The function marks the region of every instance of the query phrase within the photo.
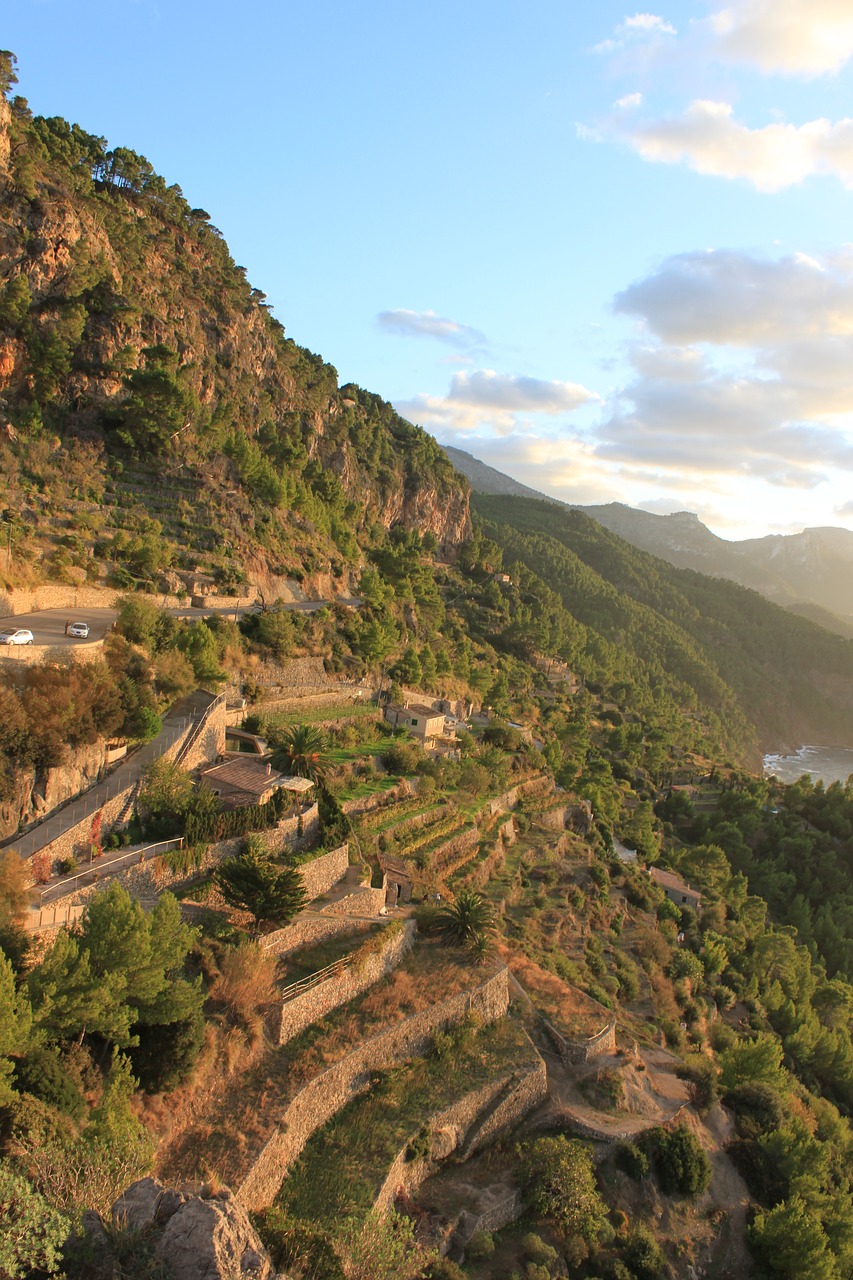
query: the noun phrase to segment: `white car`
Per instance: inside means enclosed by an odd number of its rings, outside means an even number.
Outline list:
[[[84,622],[76,622],[69,625],[67,629],[67,634],[72,637],[77,638],[87,638],[89,634],[89,626]]]
[[[32,631],[25,629],[13,629],[0,632],[0,644],[13,645],[26,645],[34,643],[34,637]]]

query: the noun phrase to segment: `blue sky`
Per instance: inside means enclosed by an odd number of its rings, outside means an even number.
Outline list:
[[[3,43],[19,55],[20,91],[38,114],[59,114],[142,154],[210,215],[293,338],[325,356],[348,379],[379,393],[437,435],[544,491],[577,503],[619,500],[655,511],[693,509],[725,538],[830,524],[853,528],[853,121],[846,117],[853,81],[852,0],[709,0],[639,9],[605,0],[595,6],[546,0],[435,0],[430,4],[206,0],[18,0],[4,16]]]

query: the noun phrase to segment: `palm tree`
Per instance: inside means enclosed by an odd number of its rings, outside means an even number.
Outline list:
[[[298,725],[286,730],[281,739],[276,755],[275,764],[287,768],[290,773],[320,783],[324,780],[328,767],[328,759],[326,739],[320,730],[310,725]]]
[[[451,944],[465,947],[472,951],[481,952],[486,949],[488,935],[494,930],[494,917],[492,907],[481,895],[470,889],[462,888],[457,894],[454,901],[441,908],[438,917],[439,929],[442,937]]]

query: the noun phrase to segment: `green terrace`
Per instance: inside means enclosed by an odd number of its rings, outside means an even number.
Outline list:
[[[346,1216],[368,1213],[373,1204],[396,1156],[409,1140],[412,1159],[429,1154],[428,1121],[434,1114],[501,1075],[523,1065],[532,1058],[531,1045],[520,1025],[509,1017],[491,1026],[478,1028],[470,1022],[451,1032],[436,1034],[432,1049],[426,1056],[385,1074],[368,1094],[355,1099],[311,1140],[284,1183],[277,1202],[293,1218],[334,1229]]]

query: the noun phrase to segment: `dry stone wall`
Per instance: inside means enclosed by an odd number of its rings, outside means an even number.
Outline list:
[[[355,957],[352,964],[333,976],[282,1004],[279,1029],[279,1044],[285,1044],[314,1022],[318,1021],[328,1013],[360,995],[396,967],[411,949],[416,926],[414,921],[406,921],[402,929],[392,927],[388,938],[384,940],[376,951]]]
[[[349,852],[348,843],[344,844],[317,858],[300,865],[299,869],[307,899],[311,901],[326,893],[340,880],[345,876],[349,865]]]
[[[331,902],[322,908],[323,914],[345,916],[371,917],[380,915],[384,911],[386,904],[386,889],[365,887],[359,889],[336,900]]]
[[[537,776],[518,784],[491,801],[489,807],[490,815],[508,811],[516,806],[519,800],[525,796],[545,793],[553,788],[553,784],[550,778],[546,776]]]
[[[388,1209],[399,1195],[413,1195],[427,1177],[434,1173],[438,1164],[455,1152],[462,1152],[462,1159],[468,1158],[502,1132],[515,1126],[547,1096],[547,1076],[545,1064],[537,1055],[537,1063],[527,1072],[502,1075],[432,1116],[427,1122],[431,1140],[431,1157],[412,1161],[407,1157],[412,1136],[397,1154],[373,1206],[380,1210]]]
[[[299,1155],[312,1135],[353,1098],[369,1087],[372,1073],[402,1063],[424,1052],[435,1033],[459,1024],[471,1014],[484,1023],[494,1022],[506,1013],[510,1000],[508,970],[504,968],[474,990],[462,992],[428,1008],[366,1041],[303,1088],[285,1110],[276,1131],[268,1141],[237,1191],[236,1197],[247,1209],[259,1209],[270,1204],[277,1194],[288,1168]]]
[[[332,937],[358,929],[368,930],[374,926],[368,921],[355,922],[345,917],[305,912],[291,924],[261,938],[261,945],[274,956],[284,957],[308,945],[313,945]]]
[[[616,1017],[611,1015],[603,1028],[588,1038],[571,1038],[563,1035],[546,1020],[545,1025],[560,1055],[567,1064],[579,1065],[604,1054],[614,1052],[616,1048]],[[607,1013],[602,1007],[602,1013]]]

